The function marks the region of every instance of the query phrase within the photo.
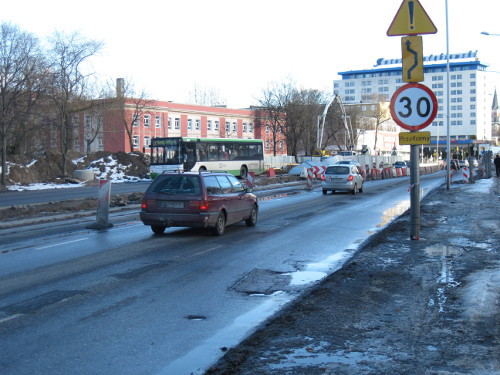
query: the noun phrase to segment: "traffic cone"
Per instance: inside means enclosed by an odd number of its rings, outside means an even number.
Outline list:
[[[267,177],[276,177],[276,174],[273,168],[269,168],[267,172]]]

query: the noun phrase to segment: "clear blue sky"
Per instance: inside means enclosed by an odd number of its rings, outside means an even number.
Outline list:
[[[78,3],[59,0],[26,0],[4,2],[0,14],[0,20],[11,22],[43,38],[56,30],[67,32],[77,31],[88,38],[102,40],[105,44],[104,52],[94,61],[94,69],[101,77],[113,79],[119,77],[132,78],[137,89],[144,89],[151,98],[184,102],[195,85],[217,89],[230,107],[243,107],[257,103],[256,99],[270,82],[282,81],[290,77],[302,87],[330,91],[339,71],[372,67],[378,58],[401,58],[400,37],[388,37],[386,33],[403,0],[355,0],[351,1],[323,0],[298,1],[294,0],[146,0],[141,2],[125,0],[89,0]],[[490,70],[500,71],[500,37],[480,35],[481,31],[500,34],[500,2],[493,0],[449,0],[450,54],[478,50],[480,60],[490,65]],[[446,52],[445,0],[419,0],[438,29],[438,34],[424,36],[424,55]],[[500,73],[495,73],[495,77],[500,83]]]

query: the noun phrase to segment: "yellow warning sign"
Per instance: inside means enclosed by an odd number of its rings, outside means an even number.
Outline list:
[[[430,144],[430,140],[431,136],[429,131],[425,131],[421,132],[400,132],[399,135],[399,144],[402,145],[421,145]]]
[[[437,33],[437,29],[418,0],[404,0],[399,9],[387,32],[387,36],[411,35],[428,34]]]
[[[423,47],[422,36],[415,36],[401,37],[402,57],[403,82],[420,82],[424,81],[423,56]]]

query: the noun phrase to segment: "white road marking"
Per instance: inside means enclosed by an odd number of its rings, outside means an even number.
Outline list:
[[[82,238],[78,239],[70,241],[62,242],[49,245],[35,248],[35,250],[40,250],[48,248],[57,246],[62,245],[78,242],[86,240],[88,238]]]

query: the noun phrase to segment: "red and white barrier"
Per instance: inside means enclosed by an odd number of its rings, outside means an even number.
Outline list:
[[[248,172],[247,176],[246,185],[247,188],[252,189],[254,188],[255,180],[255,173],[253,172]]]
[[[313,189],[313,180],[314,172],[312,168],[308,168],[310,169],[307,169],[307,182],[306,189],[311,190]]]
[[[463,167],[465,168],[462,168],[462,173],[463,181],[464,183],[468,183],[469,181],[470,172],[468,168],[467,167]]]

